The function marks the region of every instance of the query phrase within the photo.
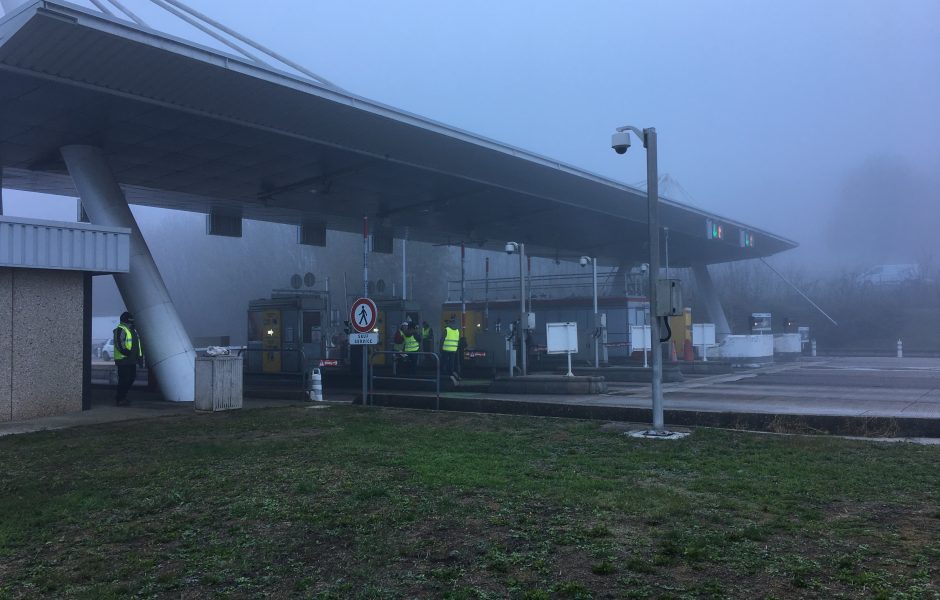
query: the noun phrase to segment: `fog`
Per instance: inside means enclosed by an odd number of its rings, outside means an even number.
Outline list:
[[[464,3],[452,1],[361,2],[189,0],[189,4],[357,94],[632,184],[643,183],[646,167],[640,151],[617,157],[608,147],[610,131],[620,124],[657,127],[660,171],[682,187],[676,199],[793,239],[801,247],[773,260],[790,268],[837,271],[890,262],[938,262],[940,207],[940,3],[931,0],[896,3],[859,1],[761,3],[716,1],[551,3],[530,1]],[[143,209],[135,211],[175,299],[184,314],[212,301],[208,290],[232,289],[233,306],[285,285],[292,273],[311,271],[340,288],[343,271],[357,282],[361,261],[355,236],[332,235],[326,251],[297,246],[291,227],[246,223],[243,240],[206,238],[203,217]],[[438,293],[442,280],[460,276],[456,250],[425,247],[411,253],[425,293]],[[5,190],[5,213],[74,219],[73,203]],[[215,47],[215,42],[142,0],[125,0],[155,28]],[[400,258],[378,256],[375,268],[387,281],[400,281]],[[96,311],[117,309],[102,284],[96,287]],[[505,257],[494,262],[499,274],[515,275],[518,265]],[[224,323],[208,323],[193,335],[215,335]],[[478,277],[483,260],[475,254],[470,267]],[[551,260],[536,265],[550,272]]]

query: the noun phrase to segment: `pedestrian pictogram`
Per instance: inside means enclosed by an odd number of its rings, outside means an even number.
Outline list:
[[[370,332],[375,328],[377,316],[377,310],[373,300],[366,298],[358,298],[352,305],[350,316],[350,321],[353,327],[357,332],[362,333]]]

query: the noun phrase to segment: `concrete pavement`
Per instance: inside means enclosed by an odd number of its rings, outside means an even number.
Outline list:
[[[97,424],[185,415],[194,414],[193,402],[169,402],[162,400],[158,393],[135,388],[129,393],[130,406],[115,407],[112,389],[98,388],[93,390],[92,406],[90,410],[59,416],[43,417],[26,420],[0,423],[0,436]],[[315,406],[311,403],[288,399],[258,399],[246,398],[242,406],[247,409],[300,405]],[[332,393],[327,396],[331,402],[350,403],[354,397],[338,393]],[[323,407],[329,404],[315,404]]]
[[[940,359],[826,358],[808,359],[722,375],[687,378],[684,382],[664,384],[664,406],[667,424],[732,426],[763,428],[784,422],[801,423],[807,429],[850,434],[854,431],[908,432],[903,435],[940,435]],[[611,382],[607,394],[584,396],[551,395],[525,396],[479,392],[442,395],[441,407],[452,410],[469,410],[593,418],[605,418],[643,421],[649,418],[651,402],[649,385],[643,384],[626,384]],[[426,394],[412,392],[410,401],[403,398],[404,393],[382,392],[376,395],[376,404],[421,407],[419,397]]]
[[[875,429],[887,434],[940,436],[940,358],[844,358],[826,357],[708,376],[690,376],[683,382],[664,384],[664,403],[667,424],[729,426],[773,429],[779,422],[803,423],[807,429],[847,434]],[[587,395],[521,395],[463,391],[443,392],[441,403],[442,409],[597,418],[643,422],[649,419],[651,401],[649,384],[611,382],[607,394]],[[131,407],[113,407],[112,390],[98,388],[91,410],[76,414],[0,424],[0,435],[99,423],[187,414],[193,411],[192,403],[163,403],[156,394],[135,389]],[[408,391],[379,391],[374,395],[375,404],[424,408],[433,407],[433,393]],[[245,399],[245,408],[304,404],[286,397],[267,400]],[[328,400],[351,402],[357,392],[327,389]]]

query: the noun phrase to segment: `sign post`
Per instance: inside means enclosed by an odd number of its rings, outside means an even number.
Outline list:
[[[704,323],[702,324],[693,324],[692,328],[693,346],[700,346],[701,352],[703,362],[707,362],[707,348],[716,345],[715,324]]]
[[[362,345],[363,361],[363,405],[367,403],[368,383],[368,346],[378,344],[378,333],[374,332],[377,321],[377,308],[374,302],[366,296],[353,301],[350,313],[350,323],[355,331],[349,335],[349,345]]]
[[[371,303],[368,299],[368,266],[369,236],[368,217],[364,215],[363,222],[363,299]],[[362,345],[362,397],[363,407],[368,403],[368,346]],[[359,301],[353,304],[353,318],[352,323],[357,322],[354,315]],[[377,317],[373,302],[373,320]],[[357,327],[356,331],[363,332],[359,330]]]
[[[547,351],[548,354],[567,354],[568,369],[566,376],[573,377],[571,358],[571,354],[578,352],[577,324],[574,322],[562,322],[560,323],[546,323]]]
[[[647,351],[652,350],[651,337],[651,326],[647,325],[632,325],[630,328],[630,340],[631,352],[641,349],[644,351],[644,369],[649,367]]]

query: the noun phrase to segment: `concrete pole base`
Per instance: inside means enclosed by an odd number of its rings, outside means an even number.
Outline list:
[[[666,440],[674,440],[683,439],[691,434],[688,432],[682,432],[665,430],[658,430],[649,429],[647,430],[640,430],[628,432],[626,434],[627,436],[633,438]]]

